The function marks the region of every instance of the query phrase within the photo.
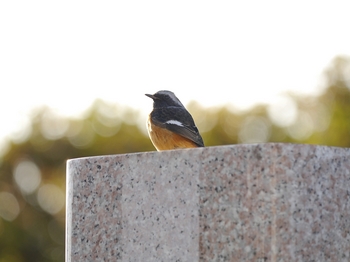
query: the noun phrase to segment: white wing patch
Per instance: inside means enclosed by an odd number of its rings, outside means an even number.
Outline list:
[[[176,120],[170,120],[166,121],[166,124],[171,124],[179,126],[183,126],[181,127],[185,126],[180,122]]]

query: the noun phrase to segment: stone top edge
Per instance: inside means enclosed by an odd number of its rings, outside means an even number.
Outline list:
[[[120,157],[130,157],[143,155],[156,154],[170,154],[170,155],[179,153],[184,154],[196,151],[218,150],[222,149],[223,150],[227,150],[228,148],[237,149],[255,149],[260,147],[262,149],[267,149],[274,148],[281,149],[282,147],[286,149],[301,149],[301,148],[305,149],[314,150],[316,149],[344,151],[344,153],[350,153],[350,148],[319,145],[306,144],[288,143],[253,143],[251,144],[234,144],[217,146],[213,146],[198,148],[184,149],[170,150],[158,152],[159,151],[151,151],[139,152],[120,154],[107,155],[91,156],[68,159],[67,163],[75,161],[89,160],[94,160],[103,158]]]

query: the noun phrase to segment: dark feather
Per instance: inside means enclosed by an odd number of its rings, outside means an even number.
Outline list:
[[[184,108],[178,107],[166,107],[164,108],[157,108],[152,111],[151,117],[153,124],[166,129],[184,137],[192,141],[200,147],[205,147],[202,139],[192,117],[188,111]],[[180,122],[182,126],[170,123],[165,123],[170,120],[174,120]]]

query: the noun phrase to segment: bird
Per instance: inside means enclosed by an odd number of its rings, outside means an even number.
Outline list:
[[[150,138],[154,146],[158,151],[178,149],[189,148],[204,147],[204,143],[191,115],[186,109],[181,102],[175,95],[173,92],[166,90],[161,90],[152,95],[153,94],[144,94],[152,99],[153,99],[153,109],[148,118],[147,123],[147,127]]]

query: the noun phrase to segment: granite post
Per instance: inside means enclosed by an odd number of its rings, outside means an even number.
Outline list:
[[[69,160],[67,166],[66,261],[340,261],[350,261],[350,149],[320,146],[289,144],[251,144],[168,151],[92,157]]]

